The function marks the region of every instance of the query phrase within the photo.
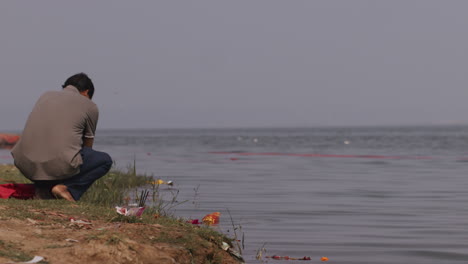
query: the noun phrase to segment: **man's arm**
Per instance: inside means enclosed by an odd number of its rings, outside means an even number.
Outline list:
[[[99,114],[99,112],[96,105],[93,103],[91,107],[87,110],[86,115],[83,133],[82,139],[83,143],[82,147],[87,147],[92,148],[94,141],[95,132],[98,120]]]
[[[88,138],[84,137],[83,140],[83,147],[87,147],[92,148],[94,140],[94,138]]]

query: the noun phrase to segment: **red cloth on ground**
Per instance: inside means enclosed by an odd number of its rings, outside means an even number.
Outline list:
[[[34,197],[35,191],[34,184],[17,184],[11,183],[9,184],[0,184],[0,198],[3,199],[13,198],[20,199],[30,199]]]

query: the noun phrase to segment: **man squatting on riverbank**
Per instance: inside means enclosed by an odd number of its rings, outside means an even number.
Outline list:
[[[38,100],[28,118],[19,141],[11,151],[15,165],[25,177],[34,182],[35,188],[35,198],[42,199],[62,198],[71,201],[77,201],[95,181],[106,174],[110,169],[113,163],[111,158],[107,153],[96,151],[92,149],[99,113],[96,104],[91,101],[94,93],[94,86],[90,78],[85,73],[78,73],[68,78],[63,85],[61,91],[47,91]]]

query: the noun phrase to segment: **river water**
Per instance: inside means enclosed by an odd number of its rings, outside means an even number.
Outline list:
[[[138,172],[152,175],[156,178],[173,181],[175,186],[161,188],[167,200],[176,195],[177,201],[182,203],[167,211],[175,216],[200,220],[205,215],[212,212],[221,212],[219,230],[233,237],[235,231],[244,246],[243,253],[246,263],[263,263],[255,259],[256,250],[266,248],[265,256],[312,257],[310,263],[319,263],[322,256],[328,257],[328,263],[360,264],[365,263],[383,264],[408,263],[435,264],[468,263],[468,126],[436,126],[431,127],[362,127],[239,129],[169,129],[147,130],[99,130],[95,142],[95,149],[108,152],[114,158],[116,167],[124,168],[135,163]],[[305,261],[273,260],[263,258],[264,263],[305,263]],[[1,151],[3,161],[8,162],[5,151]]]

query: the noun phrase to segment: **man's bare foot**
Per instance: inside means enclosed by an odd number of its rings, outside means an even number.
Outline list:
[[[53,187],[51,191],[53,195],[57,198],[59,198],[67,200],[73,202],[75,202],[75,200],[68,190],[66,186],[62,184],[58,184]]]

